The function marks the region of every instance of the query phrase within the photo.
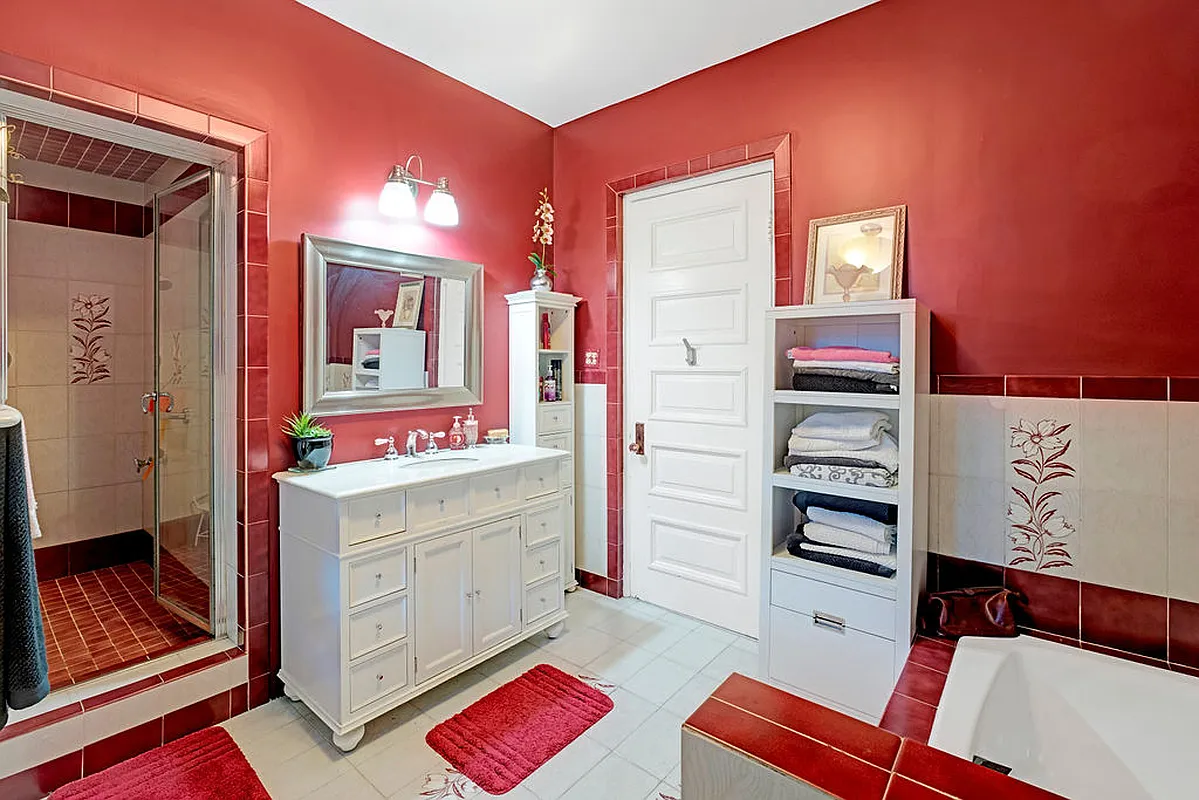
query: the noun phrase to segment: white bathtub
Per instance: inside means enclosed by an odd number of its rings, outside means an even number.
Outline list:
[[[1012,776],[1076,800],[1193,800],[1199,797],[1199,679],[1025,636],[1010,639],[963,638],[957,646],[930,736],[930,745],[969,760],[976,755],[1012,767]]]

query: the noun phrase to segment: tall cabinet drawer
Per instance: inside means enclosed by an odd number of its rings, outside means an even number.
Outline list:
[[[353,607],[402,589],[407,586],[408,549],[405,547],[349,562],[348,570],[349,605]]]
[[[826,620],[887,639],[895,639],[896,604],[894,600],[798,576],[773,569],[770,581],[772,605],[810,616],[815,614]]]
[[[570,431],[573,423],[573,406],[569,403],[559,402],[538,405],[538,423],[537,430],[541,433],[560,433]]]

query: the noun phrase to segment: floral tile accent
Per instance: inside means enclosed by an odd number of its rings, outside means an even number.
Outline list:
[[[1048,415],[1039,419],[1021,416],[1015,424],[1009,424],[1010,439],[1008,445],[1009,482],[1007,565],[1032,571],[1046,571],[1055,574],[1072,575],[1076,570],[1076,559],[1078,520],[1077,508],[1078,480],[1074,463],[1078,453],[1072,451],[1076,425]]]
[[[165,382],[169,386],[177,386],[183,384],[186,370],[182,349],[182,332],[176,331],[171,333],[171,366],[170,373]]]
[[[105,337],[101,331],[112,327],[110,312],[111,297],[95,294],[79,294],[72,298],[71,303],[73,333],[71,337],[71,382],[88,384],[111,380],[111,352],[105,345]]]
[[[432,800],[442,800],[449,798],[460,800],[478,795],[483,791],[464,775],[452,767],[447,766],[442,772],[428,773],[423,786],[417,797]]]
[[[580,673],[575,676],[590,687],[606,694],[610,694],[615,690],[616,686],[598,677]]]

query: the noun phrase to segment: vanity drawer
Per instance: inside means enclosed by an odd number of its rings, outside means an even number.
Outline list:
[[[539,433],[557,433],[568,432],[572,429],[573,419],[573,405],[565,402],[544,403],[538,406],[538,424],[537,429]]]
[[[406,642],[368,658],[349,668],[350,676],[350,711],[355,711],[387,695],[405,688],[410,684],[408,668],[410,659]]]
[[[531,584],[557,574],[560,570],[560,540],[552,540],[547,543],[526,549],[524,557],[524,579],[526,584]]]
[[[468,515],[468,480],[462,479],[409,489],[407,493],[407,513],[408,529],[413,530],[435,526],[464,518]]]
[[[557,458],[531,464],[521,468],[526,498],[529,499],[555,493],[559,488],[559,472],[560,468]]]
[[[574,485],[574,470],[573,457],[567,457],[560,460],[559,475],[559,481],[562,486],[566,487]]]
[[[534,624],[546,616],[561,609],[563,601],[563,591],[560,578],[555,578],[526,589],[525,608],[526,625]]]
[[[772,606],[770,610],[770,635],[769,678],[856,710],[874,719],[881,716],[893,687],[894,642],[848,628],[837,630],[815,624],[812,616]]]
[[[408,548],[400,548],[353,561],[348,564],[349,605],[353,607],[401,589],[405,588],[407,584]]]
[[[519,472],[515,468],[470,478],[470,507],[472,513],[482,513],[492,509],[505,507],[519,501]]]
[[[353,660],[373,651],[403,639],[407,634],[408,598],[406,594],[397,598],[384,601],[350,615],[348,624],[349,658]]]
[[[546,434],[538,435],[537,440],[537,446],[567,452],[572,452],[572,435],[568,433],[562,434]]]
[[[403,531],[405,527],[405,493],[400,491],[367,496],[350,500],[346,504],[345,521],[348,544],[355,544]]]
[[[549,541],[560,542],[563,529],[563,513],[561,505],[556,504],[547,508],[527,514],[527,529],[525,533],[526,548],[531,549],[538,545]]]
[[[846,627],[891,640],[895,638],[895,601],[890,599],[837,586],[779,571],[771,571],[771,604],[811,617],[817,612],[827,621],[843,623]]]

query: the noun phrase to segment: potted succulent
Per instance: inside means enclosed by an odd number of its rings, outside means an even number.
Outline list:
[[[319,423],[317,418],[307,413],[301,413],[287,417],[281,430],[291,439],[298,468],[302,470],[318,470],[326,468],[331,457],[333,438],[332,431]]]
[[[550,202],[547,189],[540,191],[540,202],[536,212],[532,239],[534,243],[540,245],[540,252],[533,252],[528,257],[535,267],[535,273],[529,284],[532,289],[552,290],[555,273],[553,265],[547,262],[547,247],[553,245],[553,235],[554,209]]]

